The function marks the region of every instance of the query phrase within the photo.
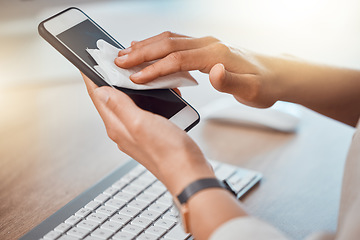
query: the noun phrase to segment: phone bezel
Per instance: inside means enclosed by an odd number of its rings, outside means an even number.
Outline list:
[[[39,25],[39,34],[80,70],[96,84],[99,86],[110,86],[97,71],[90,66],[57,37],[57,35],[86,20],[88,20],[107,36],[115,42],[121,48],[125,48],[102,28],[86,14],[81,10],[75,7],[71,7],[43,21]],[[183,108],[174,115],[169,120],[185,131],[189,131],[193,127],[200,121],[200,117],[197,111],[175,92],[171,89],[169,89],[177,98],[185,104],[185,107]]]

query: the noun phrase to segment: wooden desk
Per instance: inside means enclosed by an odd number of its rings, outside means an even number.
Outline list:
[[[101,120],[87,95],[84,85],[77,78],[73,81],[57,85],[24,87],[20,89],[7,89],[0,92],[0,107],[1,111],[0,130],[0,239],[17,239],[125,161],[127,157],[118,151],[116,146],[107,137]],[[246,196],[243,201],[248,208],[249,212],[275,225],[293,237],[299,239],[313,231],[324,230],[331,231],[335,230],[343,165],[353,130],[346,126],[320,116],[310,111],[304,111],[303,120],[297,134],[288,134],[203,122],[189,133],[201,147],[208,157],[263,172],[264,177],[260,185]],[[192,94],[194,90],[184,90],[184,96],[198,108],[215,96],[214,92],[195,98]]]

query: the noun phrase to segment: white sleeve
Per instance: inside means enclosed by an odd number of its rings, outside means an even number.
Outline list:
[[[270,240],[274,239],[279,240],[288,239],[284,234],[272,226],[254,217],[239,217],[226,222],[213,232],[209,240],[230,240],[241,239],[262,240]]]

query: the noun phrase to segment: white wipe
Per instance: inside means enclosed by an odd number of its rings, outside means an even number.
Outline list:
[[[110,85],[131,89],[138,90],[159,89],[174,88],[186,86],[193,86],[198,84],[196,80],[187,72],[181,72],[172,74],[162,77],[160,77],[148,83],[144,84],[137,84],[131,81],[129,77],[133,74],[141,70],[153,62],[144,63],[134,67],[128,69],[124,69],[117,66],[114,62],[115,58],[117,57],[120,50],[112,45],[101,39],[97,41],[97,45],[98,49],[86,49],[98,65],[94,67],[104,78],[106,82]]]

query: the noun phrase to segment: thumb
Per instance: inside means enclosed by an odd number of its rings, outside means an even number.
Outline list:
[[[212,67],[209,74],[209,78],[212,85],[216,90],[234,95],[237,99],[241,99],[247,102],[251,102],[255,99],[258,94],[258,89],[259,83],[256,75],[252,74],[239,74],[230,72],[226,70],[223,64],[219,63]]]

